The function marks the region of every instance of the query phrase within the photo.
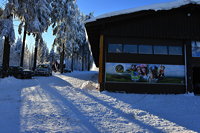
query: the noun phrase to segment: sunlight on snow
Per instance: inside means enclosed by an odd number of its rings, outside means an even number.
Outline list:
[[[80,92],[79,91],[78,89],[70,87],[65,88],[67,87],[52,86],[52,88],[56,88],[59,94],[63,96],[66,100],[66,101],[70,100],[74,105],[84,116],[89,118],[89,122],[92,123],[99,132],[121,132],[119,131],[127,132],[131,132],[129,131],[136,132],[153,132],[140,126],[136,123],[132,122],[132,121],[123,117],[119,114],[113,111],[109,108],[101,104],[100,104],[96,101]]]
[[[108,104],[116,110],[118,110],[129,116],[127,117],[132,117],[133,120],[137,120],[156,129],[160,130],[164,132],[183,132],[181,133],[188,132],[194,132],[194,131],[187,129],[168,120],[164,119],[145,111],[137,109],[132,108],[131,105],[128,104],[118,100],[117,99],[107,95],[94,91],[89,91],[89,93],[87,93],[83,91],[75,89],[69,90],[67,90],[63,88],[55,87],[56,88],[57,88],[64,97],[69,98],[78,106],[89,115],[92,115],[89,117],[94,117],[91,119],[95,119],[95,115],[99,114],[100,116],[99,112],[103,113],[105,115],[103,116],[108,115],[107,117],[114,116],[110,119],[118,119],[119,122],[119,119],[117,113],[115,113],[115,111],[109,109],[108,107],[104,106],[104,104]],[[108,128],[109,122],[117,122],[115,121],[109,121],[109,119],[104,119],[106,120],[97,120],[96,122],[100,123],[101,126],[106,126],[103,128]],[[74,82],[74,80],[78,80],[71,77],[57,76],[69,82],[71,81]],[[101,105],[94,99],[98,99],[102,101]],[[121,118],[120,117],[121,121],[126,121],[126,118]],[[128,125],[129,124],[131,123],[127,121]],[[92,97],[88,96],[90,95],[94,96]],[[133,125],[136,127],[139,125]],[[116,125],[114,126],[118,126],[120,125]],[[81,100],[82,102],[78,101]],[[132,121],[131,124],[133,124]],[[93,115],[91,114],[94,113]]]
[[[21,93],[21,96],[23,103],[20,110],[21,120],[20,119],[21,127],[21,131],[19,132],[58,132],[71,131],[75,131],[75,130],[80,132],[82,131],[81,127],[84,129],[81,125],[77,125],[77,123],[78,119],[76,119],[70,120],[70,117],[66,117],[68,112],[72,117],[71,113],[67,107],[63,108],[64,107],[59,107],[59,103],[53,103],[52,98],[43,89],[38,86],[34,87],[28,88],[24,88]],[[67,112],[64,115],[63,112]]]
[[[177,132],[186,133],[191,132],[189,133],[194,133],[194,131],[186,129],[185,127],[180,126],[175,123],[174,123],[162,118],[160,118],[157,116],[145,111],[137,109],[134,109],[128,104],[118,100],[117,99],[107,95],[103,94],[99,95],[98,93],[94,92],[91,91],[90,94],[96,97],[101,100],[106,102],[111,106],[116,109],[118,109],[127,114],[132,114],[134,119],[138,120],[146,124],[163,131],[164,132]]]
[[[114,132],[144,132],[148,133],[153,132],[168,132],[195,133],[193,131],[177,124],[176,123],[160,117],[144,110],[138,109],[129,104],[111,96],[106,92],[101,93],[95,90],[81,90],[80,86],[91,79],[92,75],[88,76],[79,72],[80,79],[73,75],[63,75],[57,74],[48,79],[42,77],[38,77],[33,80],[34,87],[23,88],[21,92],[21,102],[22,100],[20,111],[20,132],[79,132],[83,133]]]

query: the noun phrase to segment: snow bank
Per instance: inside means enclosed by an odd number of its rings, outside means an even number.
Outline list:
[[[98,71],[93,71],[92,73],[91,71],[90,79],[87,81],[83,83],[82,84],[80,88],[80,89],[87,90],[98,90],[99,89],[98,78]]]
[[[9,78],[0,79],[0,89],[3,89],[15,87],[19,85],[21,84],[19,84],[20,80],[13,77],[7,77]]]
[[[98,69],[94,63],[92,65],[91,71],[99,71],[99,67]]]
[[[84,90],[98,90],[99,88],[99,87],[98,83],[96,83],[91,81],[87,81],[83,83],[80,88]]]
[[[151,5],[135,8],[123,10],[109,13],[104,14],[93,18],[86,21],[86,23],[97,21],[99,19],[107,18],[109,17],[121,15],[128,14],[141,11],[148,10],[152,10],[156,11],[163,10],[169,10],[175,8],[176,8],[189,4],[200,4],[200,0],[178,0],[176,1],[169,2],[165,3],[162,3]]]
[[[16,79],[13,77],[7,77],[9,78],[0,79],[0,117],[1,115],[0,124],[0,132],[4,133],[13,132],[13,133],[15,132],[17,133],[19,129],[19,121],[20,115],[19,117],[20,101],[21,101],[20,94],[21,85],[23,84],[20,80]]]

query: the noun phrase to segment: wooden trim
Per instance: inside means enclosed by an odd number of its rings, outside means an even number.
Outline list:
[[[118,43],[123,44],[127,44],[132,45],[130,44],[137,45],[163,45],[167,46],[165,45],[172,46],[178,46],[183,45],[182,40],[174,39],[165,39],[155,38],[139,37],[135,37],[123,36],[115,35],[111,36],[113,35],[108,35],[106,39],[108,44],[116,44],[114,43],[120,44]]]
[[[192,75],[193,77],[192,72],[192,52],[191,41],[186,41],[184,42],[185,48],[185,63],[186,67],[185,65],[186,69],[186,75],[187,81],[186,79],[187,84],[186,82],[187,86],[186,86],[187,88],[187,93],[190,92],[190,93],[193,92]]]
[[[122,92],[131,93],[148,94],[182,94],[186,93],[186,86],[184,85],[178,85],[162,84],[140,84],[134,83],[136,84],[130,83],[105,83],[105,90],[113,92]]]
[[[106,56],[110,58],[106,58],[106,62],[119,63],[137,63],[154,64],[166,64],[173,65],[171,64],[176,65],[185,65],[184,62],[184,56],[182,55],[183,56],[169,55],[149,55],[135,54],[123,53],[117,54],[119,53],[108,53],[110,54],[106,54],[108,55]]]
[[[104,81],[104,77],[103,74],[104,76],[103,70],[104,72],[104,36],[102,35],[100,35],[100,39],[99,46],[100,50],[99,55],[99,81],[98,81],[100,85],[100,91],[104,90],[103,89],[102,85]]]

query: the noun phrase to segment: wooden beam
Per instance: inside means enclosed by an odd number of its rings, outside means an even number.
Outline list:
[[[100,39],[99,46],[100,50],[99,55],[99,79],[98,79],[100,86],[100,91],[103,91],[104,90],[103,86],[104,82],[104,35],[100,35]]]

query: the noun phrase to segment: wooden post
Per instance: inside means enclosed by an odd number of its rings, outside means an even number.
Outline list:
[[[100,35],[100,42],[99,46],[100,50],[99,55],[99,77],[98,81],[100,85],[100,91],[103,91],[105,89],[104,86],[104,36],[102,35]]]
[[[193,74],[192,73],[192,52],[191,48],[192,49],[191,45],[191,41],[187,41],[187,43],[186,41],[184,45],[185,55],[185,62],[186,68],[185,72],[186,70],[186,74],[185,76],[187,77],[186,84],[186,90],[187,94],[189,91],[190,93],[194,91],[193,89],[192,78]]]

